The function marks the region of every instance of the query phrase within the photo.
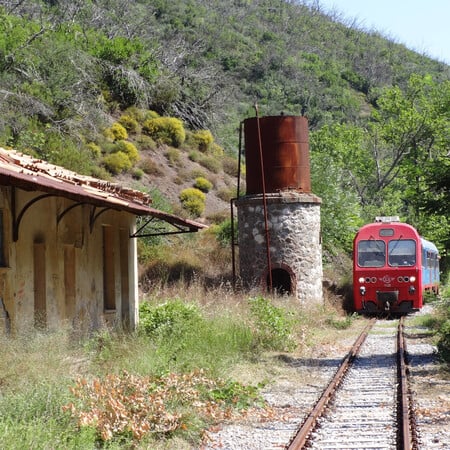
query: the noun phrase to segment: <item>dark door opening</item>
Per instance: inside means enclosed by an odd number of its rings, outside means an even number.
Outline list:
[[[292,292],[292,288],[291,277],[288,271],[278,268],[271,271],[272,279],[272,291],[277,293],[281,295],[290,295]],[[267,277],[267,285],[270,291],[270,282],[268,274]]]

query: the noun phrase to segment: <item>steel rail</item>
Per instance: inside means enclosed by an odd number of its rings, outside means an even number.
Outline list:
[[[398,448],[402,450],[418,450],[418,438],[416,432],[414,411],[412,407],[412,400],[410,391],[406,358],[406,340],[403,332],[404,326],[404,316],[402,316],[398,323],[397,346],[398,372],[399,385],[398,391],[399,425],[399,444]]]
[[[332,398],[336,390],[341,383],[346,373],[357,355],[369,332],[376,321],[376,319],[372,319],[359,336],[342,362],[340,366],[327,387],[321,396],[313,409],[303,423],[293,438],[285,448],[288,450],[298,450],[303,448],[310,434],[313,430],[317,421],[323,413],[327,404]]]

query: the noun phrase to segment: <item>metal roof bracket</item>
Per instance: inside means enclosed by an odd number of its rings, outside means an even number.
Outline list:
[[[106,207],[99,211],[100,212],[95,213],[96,209],[97,209],[96,206],[92,206],[90,214],[90,232],[92,233],[95,222],[99,216],[111,208]]]
[[[22,210],[17,214],[16,197],[16,188],[12,186],[11,195],[11,202],[13,221],[13,241],[16,242],[18,241],[19,233],[19,229],[21,221],[26,211],[35,203],[45,198],[55,196],[54,194],[44,194],[36,197],[23,206]]]
[[[130,238],[150,237],[154,236],[158,236],[179,234],[196,232],[198,230],[188,227],[182,228],[184,227],[178,224],[152,216],[151,215],[150,219],[146,220],[144,224],[139,227],[136,232],[130,235]],[[157,220],[161,221],[159,222],[167,223],[171,225],[179,231],[168,231],[163,228],[154,227],[152,232],[147,233],[147,232],[140,234],[151,222],[155,222]]]

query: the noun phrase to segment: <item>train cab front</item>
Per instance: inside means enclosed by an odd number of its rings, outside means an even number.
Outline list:
[[[354,262],[353,269],[354,291],[354,310],[364,314],[405,314],[420,309],[422,300],[420,284],[421,280],[420,267],[419,237],[410,225],[384,222],[367,225],[362,228],[355,238],[354,245]]]
[[[406,314],[418,310],[417,305],[418,290],[417,279],[416,275],[403,275],[402,272],[395,274],[379,271],[376,276],[361,276],[354,280],[354,288],[355,310],[360,313],[369,315],[392,314]]]

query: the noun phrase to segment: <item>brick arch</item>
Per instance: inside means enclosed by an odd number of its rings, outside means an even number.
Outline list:
[[[296,293],[297,278],[294,272],[290,266],[284,263],[273,263],[271,267],[272,277],[272,284],[273,288],[283,293],[288,293],[290,296]],[[266,292],[268,290],[269,280],[269,273],[267,269],[266,269],[262,276],[261,283],[262,287]]]

